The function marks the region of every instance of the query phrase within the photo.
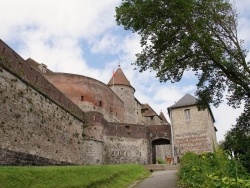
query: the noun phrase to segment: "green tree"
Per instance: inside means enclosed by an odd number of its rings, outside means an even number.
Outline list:
[[[237,122],[230,131],[229,130],[225,136],[225,140],[221,142],[221,146],[224,150],[228,152],[229,155],[233,156],[234,153],[234,157],[242,163],[242,164],[247,170],[250,174],[250,122],[249,118],[250,116],[250,112],[249,107],[246,107],[246,108],[239,118],[238,117]]]
[[[250,73],[249,64],[246,60],[247,51],[242,46],[243,41],[238,39],[237,30],[237,14],[233,5],[226,0],[123,0],[120,6],[116,8],[116,20],[119,25],[123,25],[125,29],[131,30],[137,33],[141,36],[141,41],[142,51],[136,55],[137,59],[134,64],[139,68],[140,72],[144,71],[148,69],[155,70],[160,81],[164,81],[179,82],[185,70],[193,70],[198,78],[196,95],[198,96],[201,107],[206,107],[207,103],[212,103],[217,107],[222,101],[223,92],[227,92],[228,103],[234,107],[238,107],[242,101],[248,102],[250,95]]]

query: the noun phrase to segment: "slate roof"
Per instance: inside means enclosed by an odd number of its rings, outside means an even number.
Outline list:
[[[183,107],[188,106],[196,105],[197,103],[197,101],[198,99],[187,93],[186,95],[185,95],[178,101],[173,105],[169,107],[168,106],[168,111],[169,113],[171,109]],[[213,120],[215,123],[215,120],[213,114],[209,105],[208,106],[208,110],[209,110]]]
[[[134,89],[131,85],[129,81],[128,80],[120,67],[119,67],[113,75],[111,79],[110,80],[107,85],[109,86],[116,85],[124,85],[132,87]]]
[[[184,95],[179,101],[178,101],[173,105],[168,108],[170,109],[177,108],[187,106],[196,105],[197,101],[197,98],[196,98],[189,94]]]

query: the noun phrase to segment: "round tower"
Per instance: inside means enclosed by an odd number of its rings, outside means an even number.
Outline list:
[[[120,67],[120,65],[117,70],[114,72],[112,77],[108,83],[107,85],[111,88],[114,92],[124,103],[124,118],[123,122],[126,123],[128,123],[135,124],[137,120],[136,119],[136,102],[134,97],[135,89],[133,88],[128,80]]]

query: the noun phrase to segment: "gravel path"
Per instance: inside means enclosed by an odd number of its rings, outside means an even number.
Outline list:
[[[163,171],[156,171],[152,173],[150,177],[144,180],[138,184],[133,187],[134,188],[178,188],[177,183],[178,177],[177,179],[177,174],[178,170],[167,170]]]

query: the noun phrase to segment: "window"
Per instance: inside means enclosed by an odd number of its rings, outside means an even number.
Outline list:
[[[102,107],[103,105],[102,101],[99,101],[99,106]]]
[[[84,96],[81,96],[81,101],[84,101]]]
[[[185,109],[184,112],[186,120],[190,120],[191,118],[190,109]]]

